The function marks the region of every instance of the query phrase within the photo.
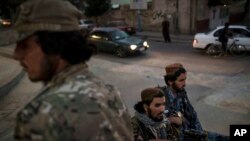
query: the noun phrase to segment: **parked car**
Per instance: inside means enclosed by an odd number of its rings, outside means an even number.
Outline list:
[[[109,27],[113,27],[118,28],[126,32],[131,35],[136,34],[136,28],[128,25],[124,20],[116,20],[112,21],[109,21],[105,26]]]
[[[88,29],[89,31],[93,29],[95,26],[96,28],[96,23],[93,21],[89,19],[80,19],[79,22],[80,26],[79,24],[80,28],[84,29]]]
[[[218,27],[207,32],[203,33],[199,33],[195,34],[193,42],[193,48],[198,49],[202,49],[206,50],[213,44],[221,44],[218,40],[218,38],[224,27],[225,26],[218,26]],[[230,27],[229,25],[229,30],[232,31],[233,35],[233,38],[229,38],[228,42],[229,46],[233,41],[233,39],[235,40],[237,44],[240,44],[245,46],[247,50],[250,50],[250,28],[240,25],[231,25]]]
[[[124,57],[130,54],[141,53],[139,52],[144,52],[149,48],[149,44],[145,41],[137,37],[133,37],[129,35],[125,32],[119,29],[110,27],[100,27],[98,28],[94,28],[90,34],[89,34],[87,39],[88,45],[91,48],[95,51],[98,52],[105,52],[112,53],[119,57]]]

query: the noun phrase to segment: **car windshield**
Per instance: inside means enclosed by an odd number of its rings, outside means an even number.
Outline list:
[[[128,37],[129,35],[123,31],[117,30],[113,31],[110,33],[111,38],[114,40],[118,40],[123,39]]]

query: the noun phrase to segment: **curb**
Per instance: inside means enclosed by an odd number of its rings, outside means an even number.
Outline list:
[[[24,70],[19,70],[21,71],[18,71],[14,77],[6,83],[2,85],[0,85],[0,99],[7,95],[19,82],[23,77],[25,74]],[[10,50],[0,50],[0,56],[5,57],[9,59],[13,59],[13,56]]]
[[[140,35],[136,35],[134,36],[139,37],[143,39],[146,39],[158,42],[165,42],[163,38],[162,37],[154,36]],[[179,43],[186,43],[191,44],[192,42],[192,40],[183,39],[171,37],[172,42]]]
[[[13,88],[14,87],[16,86],[23,77],[25,74],[25,73],[23,70],[19,72],[15,77],[16,78],[14,78],[5,84],[1,86],[0,87],[0,99],[7,95]]]

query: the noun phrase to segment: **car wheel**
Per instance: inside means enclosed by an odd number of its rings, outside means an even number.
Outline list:
[[[115,52],[115,55],[122,58],[127,56],[126,52],[125,51],[122,47],[118,47]]]
[[[220,45],[212,44],[213,45],[209,45],[206,49],[206,52],[208,55],[216,58],[222,56],[223,55],[223,51],[221,46]]]
[[[236,45],[231,46],[229,50],[232,55],[237,56],[244,56],[247,52],[247,50],[245,46],[243,45],[238,45],[234,44]]]

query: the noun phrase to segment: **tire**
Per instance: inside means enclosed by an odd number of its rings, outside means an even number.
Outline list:
[[[231,46],[229,50],[230,52],[233,56],[237,56],[238,57],[246,55],[247,51],[246,47],[243,45],[233,45],[232,48]]]
[[[223,55],[223,51],[221,46],[220,45],[216,45],[215,44],[208,46],[206,50],[206,52],[208,55],[216,58],[222,56]]]
[[[121,58],[128,56],[127,55],[127,53],[125,51],[122,47],[118,47],[115,51],[115,55]]]

